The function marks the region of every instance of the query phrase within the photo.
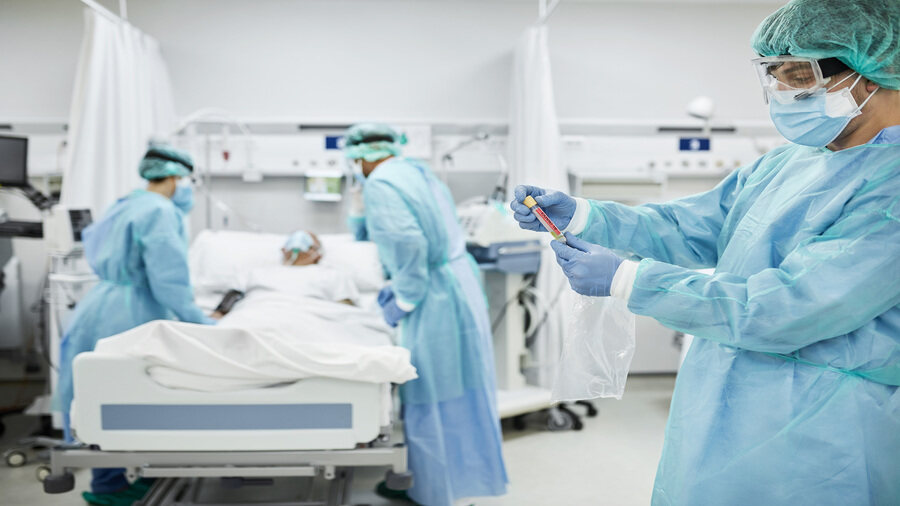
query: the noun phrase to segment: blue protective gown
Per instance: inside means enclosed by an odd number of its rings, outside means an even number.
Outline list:
[[[486,302],[475,262],[465,250],[465,241],[449,191],[419,162],[402,158],[393,158],[382,163],[368,178],[364,187],[365,219],[350,221],[358,238],[367,237],[377,245],[380,258],[392,280],[392,287],[399,300],[417,306],[400,324],[400,344],[410,350],[412,362],[420,377],[400,387],[410,468],[414,476],[414,485],[408,495],[417,502],[427,506],[450,506],[456,498],[505,494],[507,479],[501,447],[502,441],[496,405],[496,392],[491,333]]]
[[[77,354],[93,350],[98,340],[123,332],[150,321],[160,319],[179,320],[194,323],[214,323],[194,304],[187,261],[187,240],[182,219],[183,215],[168,198],[153,192],[138,190],[115,203],[100,221],[86,228],[82,234],[86,258],[100,280],[78,304],[61,343],[57,397],[57,406],[63,413],[68,434],[68,415],[73,395],[72,363]],[[128,484],[120,473],[96,473],[92,487],[95,493],[111,492]]]
[[[581,235],[585,239],[642,258],[627,307],[634,313],[653,317],[666,326],[696,336],[677,379],[652,499],[653,505],[900,505],[900,286],[900,128],[885,129],[868,144],[836,152],[794,145],[774,149],[751,165],[735,171],[712,191],[664,204],[632,207],[606,202],[592,202],[589,223]],[[716,267],[711,276],[690,269]]]

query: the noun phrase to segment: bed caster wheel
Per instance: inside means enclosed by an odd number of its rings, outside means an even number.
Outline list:
[[[75,488],[75,479],[72,473],[67,472],[59,475],[50,474],[45,477],[43,481],[43,488],[45,493],[50,494],[59,494],[68,492]]]
[[[583,425],[578,416],[566,408],[559,405],[555,410],[551,410],[548,417],[547,424],[547,429],[551,431],[560,431],[573,430],[578,431],[582,429]]]
[[[588,401],[576,401],[575,405],[579,405],[585,407],[587,416],[591,418],[598,416],[598,411],[592,402]]]
[[[512,418],[512,425],[515,430],[523,431],[527,428],[526,415],[519,415]]]
[[[27,455],[23,451],[15,449],[11,449],[4,453],[4,458],[6,465],[13,468],[20,467],[24,466],[27,462]]]
[[[41,465],[36,468],[35,473],[36,477],[39,482],[44,482],[51,473],[51,469],[47,466]]]
[[[385,479],[385,484],[389,489],[396,490],[409,490],[413,484],[413,477],[411,472],[394,473],[393,471],[387,471]]]

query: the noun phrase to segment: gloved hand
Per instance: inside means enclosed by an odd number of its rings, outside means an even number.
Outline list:
[[[377,300],[378,304],[383,308],[383,316],[387,324],[392,327],[396,327],[401,319],[402,319],[410,313],[399,308],[396,303],[396,298],[394,293],[392,287],[389,285],[381,289],[378,295]]]
[[[402,310],[397,304],[396,298],[393,297],[382,307],[383,311],[383,316],[386,323],[392,327],[396,327],[403,318],[407,316],[409,312]]]
[[[389,284],[380,290],[377,299],[379,306],[383,308],[390,301],[394,300],[395,296],[392,288]]]
[[[576,210],[576,200],[563,192],[542,189],[538,187],[523,185],[518,185],[514,191],[514,198],[509,207],[514,211],[513,217],[518,221],[521,228],[534,231],[547,231],[536,218],[529,208],[522,203],[526,196],[531,195],[548,216],[560,230],[565,229],[572,219]]]
[[[562,268],[573,290],[582,295],[601,297],[609,296],[614,276],[623,259],[605,247],[586,242],[567,232],[565,236],[567,244],[553,240],[551,246],[557,257],[557,261]]]

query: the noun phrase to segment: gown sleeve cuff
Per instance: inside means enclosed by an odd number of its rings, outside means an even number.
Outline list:
[[[563,232],[569,232],[577,236],[583,232],[587,225],[590,213],[590,204],[586,199],[580,198],[575,198],[576,204],[576,209],[574,214],[568,225],[564,228]]]
[[[413,311],[417,305],[415,304],[404,301],[396,296],[395,301],[398,308],[408,313]]]
[[[612,296],[623,300],[627,303],[631,296],[639,265],[639,262],[628,260],[624,260],[617,269],[614,275],[610,292]]]

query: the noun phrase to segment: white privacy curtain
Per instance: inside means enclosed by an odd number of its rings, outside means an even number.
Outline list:
[[[555,106],[546,26],[540,25],[527,28],[515,50],[512,80],[508,144],[510,163],[510,190],[520,183],[569,192],[568,177],[561,162],[561,140]],[[549,234],[546,235],[536,286],[541,314],[550,308],[545,322],[539,331],[533,349],[539,367],[529,373],[529,378],[541,386],[550,388],[555,378],[555,371],[562,348],[563,336],[574,305],[574,293],[556,262],[554,253],[549,247]]]
[[[126,22],[113,19],[91,9],[85,9],[85,29],[75,82],[69,119],[68,142],[68,161],[64,175],[61,196],[62,204],[72,208],[90,208],[96,220],[116,200],[143,184],[138,174],[138,165],[147,147],[148,140],[156,136],[165,136],[175,126],[175,112],[170,82],[158,42]]]

